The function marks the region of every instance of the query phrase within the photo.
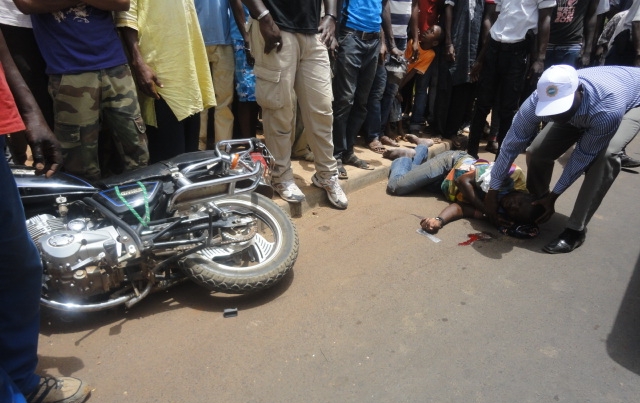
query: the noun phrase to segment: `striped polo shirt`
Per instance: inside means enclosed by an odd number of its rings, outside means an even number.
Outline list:
[[[640,68],[617,66],[602,66],[578,70],[578,78],[584,89],[582,104],[568,123],[583,131],[569,160],[553,191],[558,195],[564,192],[585,170],[589,165],[608,144],[616,132],[624,116],[629,110],[640,106]],[[550,122],[550,117],[538,117],[534,112],[538,101],[537,90],[524,102],[517,113],[501,147],[499,156],[492,171],[491,188],[498,189],[508,173],[509,168],[519,153],[524,151],[530,141],[536,136],[539,121]]]

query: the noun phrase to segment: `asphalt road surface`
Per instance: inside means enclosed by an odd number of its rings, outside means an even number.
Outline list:
[[[292,273],[272,289],[254,296],[229,296],[213,294],[190,283],[150,296],[132,309],[70,316],[44,310],[40,342],[40,371],[80,377],[95,387],[90,402],[463,402],[510,403],[537,402],[640,402],[640,255],[638,202],[640,175],[634,170],[622,172],[590,225],[585,245],[568,255],[547,255],[539,249],[562,230],[577,193],[578,183],[558,200],[555,217],[543,227],[538,239],[524,241],[501,236],[486,222],[464,220],[447,225],[437,236],[440,243],[417,233],[419,217],[437,215],[447,202],[426,192],[407,197],[386,196],[384,181],[350,195],[349,209],[341,212],[324,206],[295,221],[300,234],[300,255]],[[239,308],[237,318],[222,318],[224,308]],[[489,233],[491,238],[468,243],[470,234]],[[638,159],[637,147],[628,151]]]

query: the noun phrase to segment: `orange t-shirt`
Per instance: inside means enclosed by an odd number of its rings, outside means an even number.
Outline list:
[[[25,130],[25,126],[21,118],[14,99],[9,87],[2,64],[0,62],[0,135],[9,134]]]
[[[435,57],[435,53],[432,49],[424,50],[419,47],[418,50],[418,59],[414,62],[410,62],[413,50],[412,49],[412,44],[413,40],[409,39],[405,53],[405,59],[409,61],[407,68],[407,73],[414,69],[420,74],[424,74],[427,70]]]

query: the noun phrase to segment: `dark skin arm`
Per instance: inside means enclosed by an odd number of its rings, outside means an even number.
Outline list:
[[[382,31],[385,39],[389,42],[390,48],[390,52],[394,55],[398,57],[403,57],[403,52],[396,47],[392,29],[390,7],[388,0],[382,0]],[[386,46],[386,42],[383,39],[382,45]]]
[[[544,70],[544,63],[546,56],[546,51],[550,34],[550,26],[553,7],[538,10],[538,33],[536,37],[537,45],[532,58],[532,63],[528,73],[528,76],[533,83],[537,83],[537,81]]]
[[[264,53],[268,54],[275,49],[278,53],[282,48],[282,40],[280,30],[273,20],[271,14],[268,14],[259,20],[260,31],[265,42],[264,49]],[[249,10],[252,18],[257,19],[267,8],[261,0],[242,0]],[[255,48],[253,51],[257,51]]]
[[[475,177],[476,171],[470,171],[455,179],[456,185],[463,195],[465,200],[475,207],[478,210],[484,212],[484,204],[482,200],[478,198],[475,192],[475,186],[476,182]]]
[[[591,0],[591,1],[585,15],[584,20],[583,35],[584,41],[584,45],[581,50],[580,61],[581,66],[586,67],[590,65],[591,61],[591,56],[597,23],[598,23],[598,17],[596,12],[599,0]]]
[[[243,38],[245,54],[247,62],[250,66],[254,65],[255,61],[251,53],[249,38],[248,34],[244,28],[245,24],[245,16],[244,11],[241,0],[230,0],[230,5],[234,19],[236,23]]]
[[[336,35],[337,4],[335,0],[325,0],[323,1],[325,13],[321,20],[320,24],[318,28],[320,35],[320,39],[328,49],[331,56],[335,58],[335,52],[338,46]]]
[[[485,4],[482,23],[481,36],[480,41],[482,45],[480,53],[476,58],[476,60],[473,65],[470,74],[470,78],[472,82],[476,82],[479,78],[479,77],[487,47],[488,40],[491,27],[497,18],[498,14],[495,4]]]
[[[444,225],[462,218],[483,218],[482,212],[469,205],[458,203],[452,203],[440,212],[439,217],[442,218],[443,222],[435,218],[426,218],[421,220],[420,223],[421,228],[427,232],[433,234],[437,233]]]
[[[25,14],[38,14],[59,11],[79,4],[82,1],[74,0],[13,0],[19,10]],[[130,0],[83,0],[82,3],[85,3],[99,9],[107,11],[128,11],[130,7]]]
[[[412,0],[412,12],[410,22],[409,24],[410,28],[410,34],[413,41],[412,50],[412,55],[411,57],[412,61],[416,61],[418,57],[419,41],[419,13],[418,0]]]
[[[499,203],[498,202],[498,190],[494,189],[490,189],[487,193],[484,200],[484,211],[487,217],[494,225],[499,226],[509,226],[513,225],[513,222],[499,215],[498,212]]]
[[[134,77],[139,90],[143,92],[146,95],[155,99],[160,99],[160,95],[157,91],[157,87],[162,87],[162,84],[155,72],[146,62],[143,58],[139,47],[138,32],[134,29],[128,27],[120,28],[123,41],[128,50],[130,57],[130,63],[134,73]]]
[[[453,15],[453,6],[446,4],[444,12],[444,21],[445,43],[445,55],[446,59],[450,62],[455,62],[455,49],[453,44],[451,35]]]
[[[48,177],[52,176],[59,168],[62,163],[62,157],[60,151],[60,146],[57,140],[47,124],[32,94],[21,75],[14,62],[7,47],[4,37],[0,31],[0,63],[3,67],[8,84],[13,95],[20,114],[25,124],[26,128],[25,134],[33,155],[34,165],[37,174],[44,174]]]

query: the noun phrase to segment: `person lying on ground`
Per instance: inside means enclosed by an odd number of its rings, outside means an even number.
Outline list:
[[[417,145],[416,149],[399,149],[387,153],[387,158],[393,159],[386,191],[393,195],[405,195],[420,189],[427,189],[435,192],[442,191],[447,199],[454,203],[443,210],[438,217],[421,219],[421,227],[428,232],[435,233],[447,223],[464,217],[485,218],[484,196],[490,175],[492,164],[485,160],[475,158],[464,151],[456,150],[446,151],[428,159],[428,146],[433,144],[432,140],[419,138],[411,134],[411,138]],[[509,178],[500,190],[500,205],[504,214],[512,221],[518,223],[515,227],[501,228],[502,232],[508,233],[519,225],[533,223],[543,209],[532,206],[534,199],[527,193],[525,176],[521,168],[514,164],[511,168]]]

